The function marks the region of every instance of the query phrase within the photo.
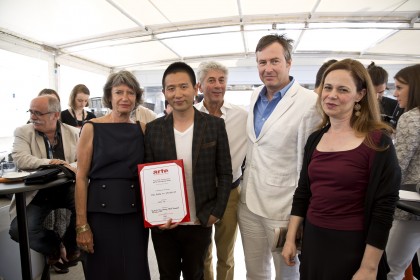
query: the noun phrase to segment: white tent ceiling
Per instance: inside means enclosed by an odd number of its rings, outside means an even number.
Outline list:
[[[294,39],[294,62],[303,65],[318,65],[330,58],[350,57],[365,60],[374,60],[383,64],[407,64],[420,63],[420,0],[354,0],[350,1],[326,0],[192,0],[45,0],[38,1],[23,0],[0,0],[0,42],[10,42],[54,55],[56,61],[76,59],[114,70],[124,68],[130,70],[142,70],[163,68],[172,62],[181,60],[193,64],[209,59],[216,59],[231,67],[255,65],[255,47],[260,37],[270,33],[286,33],[288,37]]]

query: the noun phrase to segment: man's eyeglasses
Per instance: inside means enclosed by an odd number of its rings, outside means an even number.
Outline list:
[[[38,117],[48,114],[52,113],[54,112],[50,112],[42,113],[38,111],[34,111],[30,109],[26,112],[30,113],[30,115],[36,115],[34,116]]]

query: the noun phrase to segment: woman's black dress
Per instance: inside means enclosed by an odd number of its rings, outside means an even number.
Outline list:
[[[93,233],[94,253],[87,256],[87,272],[86,279],[95,279],[150,280],[150,275],[147,254],[148,250],[149,230],[144,228],[137,169],[137,165],[143,162],[144,154],[144,143],[143,134],[139,124],[121,123],[91,123],[94,128],[92,163],[89,175],[90,182],[88,190],[87,215],[89,223]]]
[[[60,118],[63,123],[76,127],[81,127],[85,121],[87,121],[91,119],[96,118],[95,114],[94,114],[91,112],[87,111],[83,111],[83,116],[82,120],[78,120],[72,115],[68,109],[63,111],[62,111],[60,115]]]

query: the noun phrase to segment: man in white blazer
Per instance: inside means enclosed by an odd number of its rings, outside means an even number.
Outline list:
[[[59,101],[53,96],[46,95],[34,98],[31,102],[29,111],[30,115],[30,123],[15,129],[12,155],[18,169],[37,169],[40,165],[53,164],[61,164],[75,171],[70,164],[76,162],[76,148],[79,137],[79,129],[63,124],[59,120],[61,109]],[[31,248],[49,257],[50,265],[60,260],[60,246],[63,242],[67,249],[67,256],[71,259],[79,254],[76,243],[74,201],[74,184],[66,185],[27,193],[26,198],[28,225],[29,243]],[[72,211],[69,227],[62,240],[55,231],[46,229],[43,225],[43,221],[52,210],[59,208],[66,208]],[[16,217],[16,206],[14,196],[9,210],[12,221],[9,233],[13,240],[18,241],[18,233]]]
[[[299,266],[288,267],[282,258],[280,250],[271,252],[274,238],[274,229],[280,227],[287,227],[292,203],[292,198],[298,182],[306,140],[320,122],[321,118],[316,109],[317,94],[304,88],[289,74],[292,61],[291,56],[293,41],[282,35],[268,35],[261,38],[256,48],[256,59],[260,78],[264,85],[256,89],[252,94],[247,124],[248,146],[242,191],[238,209],[239,225],[243,244],[248,280],[264,280],[271,279],[271,259],[273,258],[276,274],[276,280],[283,279],[299,279]]]

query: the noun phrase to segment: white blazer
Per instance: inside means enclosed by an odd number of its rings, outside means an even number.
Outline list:
[[[36,132],[32,124],[26,124],[26,125],[16,128],[14,135],[14,140],[12,154],[13,159],[19,169],[35,169],[42,165],[49,164],[50,159],[47,158],[47,153],[45,145],[44,138]],[[76,162],[76,155],[77,141],[78,143],[80,129],[61,123],[61,133],[63,144],[63,148],[66,162],[71,163]],[[16,215],[15,197],[13,197],[9,210],[10,216],[12,220]],[[26,193],[26,206],[30,203],[37,193],[39,191],[34,191]]]
[[[321,116],[316,110],[317,93],[304,88],[295,81],[291,87],[285,94],[263,126],[258,138],[256,137],[254,127],[254,107],[260,93],[264,86],[258,88],[252,93],[247,124],[248,147],[246,159],[246,166],[241,194],[241,201],[246,204],[250,211],[265,218],[284,221],[289,220],[293,195],[297,185],[303,158],[304,148],[308,136],[314,131],[321,120]]]

